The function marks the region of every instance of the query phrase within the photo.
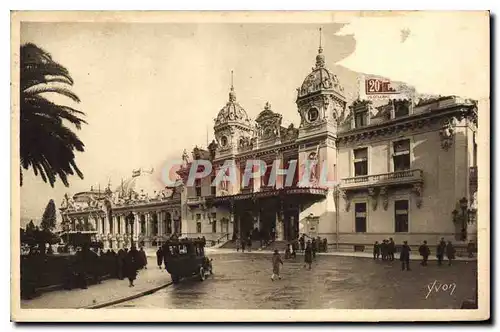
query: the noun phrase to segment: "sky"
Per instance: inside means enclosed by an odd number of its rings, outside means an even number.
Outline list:
[[[99,186],[104,189],[109,182],[114,189],[137,168],[154,168],[157,175],[167,160],[180,158],[184,147],[190,152],[195,145],[204,146],[213,138],[213,121],[228,99],[231,71],[234,71],[234,85],[238,101],[254,120],[267,101],[271,102],[273,111],[283,114],[284,125],[301,123],[295,103],[296,90],[314,65],[319,43],[318,28],[322,28],[322,41],[327,67],[339,76],[349,101],[356,97],[358,73],[374,74],[405,82],[416,87],[417,91],[438,94],[455,94],[478,99],[488,97],[489,71],[484,69],[489,63],[488,24],[480,14],[466,16],[444,14],[375,16],[334,16],[331,23],[298,24],[276,23],[263,24],[175,23],[54,23],[24,22],[21,26],[21,43],[32,42],[51,53],[53,59],[67,67],[75,82],[72,89],[82,100],[76,107],[86,113],[87,124],[77,133],[85,145],[85,152],[77,155],[76,161],[85,178],[70,177],[68,189],[59,180],[53,188],[34,176],[31,169],[24,172],[24,183],[21,189],[21,220],[39,219],[49,199],[54,199],[58,207],[63,196]]]

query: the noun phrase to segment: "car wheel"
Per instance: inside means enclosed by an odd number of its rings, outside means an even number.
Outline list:
[[[199,275],[200,281],[204,281],[205,279],[205,271],[203,267],[200,267],[199,271]]]

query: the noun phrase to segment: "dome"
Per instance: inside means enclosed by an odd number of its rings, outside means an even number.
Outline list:
[[[250,121],[246,112],[240,105],[236,100],[236,95],[232,86],[229,95],[229,100],[224,107],[220,110],[216,119],[215,120],[215,126],[219,126],[223,124],[234,122],[246,125],[246,126],[250,126]]]
[[[134,170],[131,178],[124,181],[117,187],[115,191],[123,195],[126,195],[132,191],[138,194],[144,194],[150,197],[155,197],[161,192],[165,190],[165,186],[162,182],[160,178],[153,176],[153,170],[148,170],[140,169],[138,170]]]
[[[338,77],[335,75],[325,67],[325,57],[322,53],[323,51],[320,46],[318,54],[316,57],[316,65],[313,69],[311,73],[306,77],[302,85],[298,90],[298,98],[303,97],[316,92],[323,90],[331,91],[335,92],[341,96],[345,95],[344,94],[344,90],[339,81]]]

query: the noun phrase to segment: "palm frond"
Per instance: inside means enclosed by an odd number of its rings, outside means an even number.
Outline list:
[[[84,144],[72,130],[65,126],[64,120],[73,125],[78,129],[87,122],[82,117],[84,113],[68,106],[55,104],[44,97],[42,93],[54,93],[68,97],[76,102],[80,101],[77,95],[65,86],[73,86],[73,80],[66,68],[53,60],[50,54],[34,44],[29,43],[21,46],[21,101],[20,124],[20,184],[22,185],[23,169],[32,168],[35,176],[39,176],[53,187],[58,176],[65,186],[69,186],[68,175],[76,174],[83,179],[83,174],[77,166],[75,160],[75,151],[84,152]]]

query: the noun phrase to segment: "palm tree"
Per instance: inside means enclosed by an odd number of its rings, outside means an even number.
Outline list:
[[[53,187],[58,175],[65,186],[69,186],[67,177],[76,173],[82,179],[83,175],[76,164],[74,150],[84,152],[84,144],[72,130],[64,124],[70,123],[80,130],[82,123],[87,123],[81,118],[86,114],[71,107],[54,103],[42,95],[49,93],[54,93],[65,96],[77,103],[81,100],[68,88],[73,85],[73,80],[65,67],[52,60],[51,55],[34,44],[28,43],[21,46],[20,55],[20,180],[21,187],[23,182],[23,169],[33,168],[35,176],[40,175],[44,181],[49,183]]]

